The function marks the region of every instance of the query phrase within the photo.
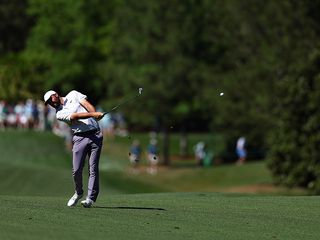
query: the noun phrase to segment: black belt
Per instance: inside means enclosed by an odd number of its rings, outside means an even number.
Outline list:
[[[100,131],[100,129],[95,129],[87,131],[84,132],[80,132],[74,133],[74,135],[79,136],[84,136],[90,134],[94,134]]]

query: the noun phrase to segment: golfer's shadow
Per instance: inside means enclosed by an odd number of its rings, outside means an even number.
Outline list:
[[[121,206],[112,207],[100,206],[94,206],[94,208],[109,209],[117,209],[134,210],[151,210],[162,211],[166,211],[166,209],[160,208],[144,207],[137,207]]]

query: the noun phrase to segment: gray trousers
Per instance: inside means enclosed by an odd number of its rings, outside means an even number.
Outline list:
[[[86,157],[89,156],[88,167],[89,172],[88,189],[88,193],[87,198],[96,201],[99,193],[99,160],[103,142],[103,134],[99,131],[95,133],[85,133],[80,136],[76,135],[73,136],[73,150],[72,148],[73,156],[73,177],[75,186],[75,190],[78,195],[83,194],[83,189],[82,174],[85,163]]]

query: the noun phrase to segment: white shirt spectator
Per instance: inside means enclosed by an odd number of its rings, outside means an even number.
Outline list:
[[[237,149],[240,150],[244,150],[245,148],[245,141],[246,141],[244,137],[240,137],[237,142]]]

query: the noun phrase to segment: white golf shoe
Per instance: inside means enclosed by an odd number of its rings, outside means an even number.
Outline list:
[[[76,206],[77,202],[84,196],[81,194],[82,195],[78,195],[76,192],[70,199],[67,204],[68,207],[71,207]]]
[[[93,205],[94,201],[88,198],[85,200],[81,201],[81,205],[86,208],[91,208]]]

